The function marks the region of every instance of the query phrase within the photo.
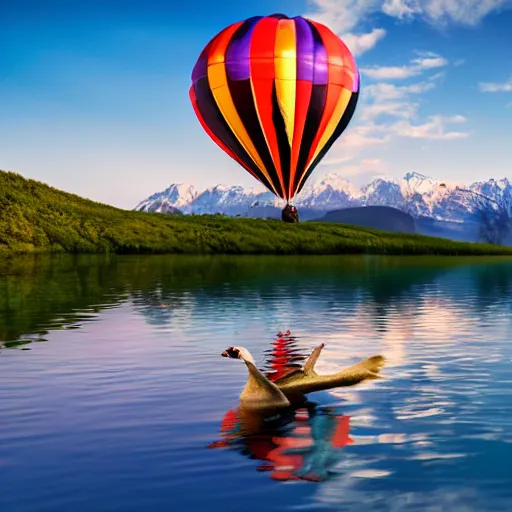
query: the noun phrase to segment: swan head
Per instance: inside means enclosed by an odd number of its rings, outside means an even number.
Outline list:
[[[220,354],[224,357],[235,359],[241,359],[248,362],[255,363],[249,351],[243,347],[232,346],[227,349]]]

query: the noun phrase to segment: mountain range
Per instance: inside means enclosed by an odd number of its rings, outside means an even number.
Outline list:
[[[338,174],[332,173],[322,178],[307,184],[293,202],[298,208],[303,220],[317,218],[330,211],[359,206],[390,206],[406,212],[416,219],[425,218],[440,222],[459,223],[474,220],[476,211],[483,201],[491,208],[505,207],[510,212],[512,208],[512,183],[507,177],[497,180],[493,179],[467,184],[432,178],[416,172],[410,172],[401,178],[382,176],[374,178],[362,187],[358,188]],[[278,217],[285,203],[263,187],[248,187],[219,185],[202,190],[196,189],[192,184],[171,184],[165,191],[154,194],[139,203],[134,209],[141,211],[167,213],[204,214],[220,213],[233,216],[266,217]]]

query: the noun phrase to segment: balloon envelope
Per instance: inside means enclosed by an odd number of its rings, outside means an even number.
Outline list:
[[[288,200],[298,194],[311,173],[335,141],[346,128],[355,110],[359,92],[359,74],[354,58],[344,43],[326,26],[302,17],[289,18],[280,14],[263,17],[255,17],[230,25],[214,37],[203,50],[192,72],[192,83],[189,93],[194,110],[202,126],[215,143],[271,191],[281,198]]]

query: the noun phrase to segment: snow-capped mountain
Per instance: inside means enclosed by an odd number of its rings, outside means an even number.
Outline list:
[[[506,178],[468,184],[446,181],[425,176],[416,172],[410,172],[399,179],[387,176],[378,176],[359,189],[340,175],[333,173],[327,175],[315,182],[308,183],[293,202],[303,212],[308,210],[320,213],[353,206],[376,205],[392,206],[405,211],[415,217],[428,217],[438,220],[446,220],[460,222],[469,219],[483,201],[494,209],[498,203],[512,210],[512,183]],[[241,186],[218,185],[201,191],[196,190],[192,185],[182,184],[173,184],[167,189],[151,196],[137,205],[135,210],[167,213],[176,207],[185,214],[220,213],[230,215],[260,216],[263,210],[281,209],[285,203],[263,187],[245,188]]]

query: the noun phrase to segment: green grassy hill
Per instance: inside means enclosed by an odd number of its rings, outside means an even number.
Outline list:
[[[274,220],[231,218],[219,216],[170,216],[124,210],[87,200],[75,195],[63,192],[36,181],[26,179],[15,173],[0,171],[0,255],[31,252],[59,252],[172,253],[277,254],[333,254],[356,253],[391,254],[489,254],[512,255],[512,248],[486,245],[454,242],[444,239],[384,232],[372,229],[329,223],[312,222],[290,225]]]

